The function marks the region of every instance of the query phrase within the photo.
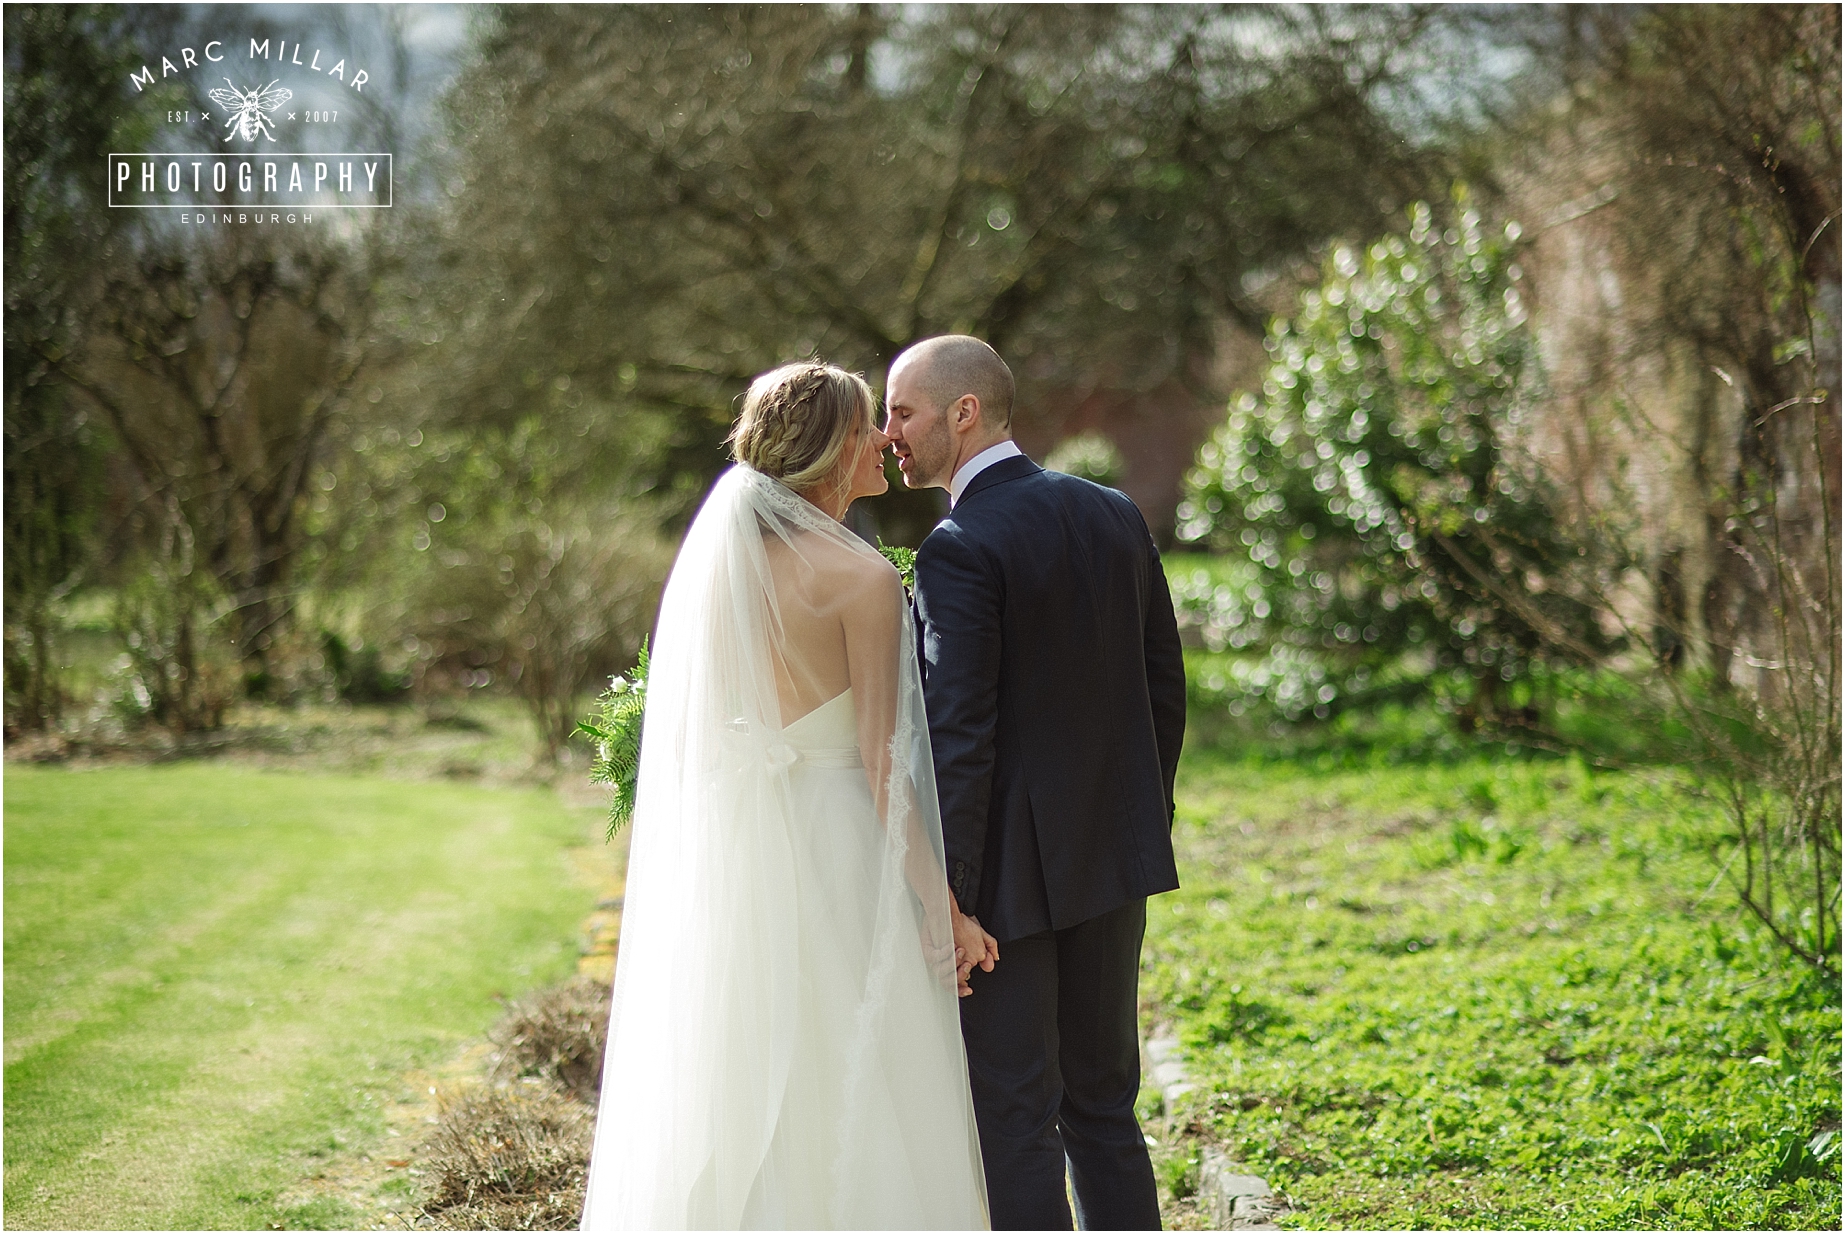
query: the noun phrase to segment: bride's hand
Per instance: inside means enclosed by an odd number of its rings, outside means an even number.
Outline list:
[[[920,926],[920,941],[925,964],[932,978],[947,986],[959,969],[960,960],[949,915],[940,909],[924,905]]]

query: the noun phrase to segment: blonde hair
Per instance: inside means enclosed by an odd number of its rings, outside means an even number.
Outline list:
[[[756,377],[746,394],[742,411],[728,439],[734,460],[777,479],[796,491],[810,488],[833,474],[848,446],[863,432],[875,429],[875,397],[862,377],[830,364],[816,361],[788,364]],[[842,481],[849,486],[849,474]]]

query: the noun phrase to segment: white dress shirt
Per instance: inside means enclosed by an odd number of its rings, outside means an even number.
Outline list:
[[[951,509],[959,501],[974,478],[987,468],[1007,458],[1021,456],[1023,452],[1012,440],[1008,439],[986,449],[965,462],[952,477],[949,492]]]

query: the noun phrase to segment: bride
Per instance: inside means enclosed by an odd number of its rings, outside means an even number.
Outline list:
[[[956,1003],[970,964],[991,968],[998,947],[953,905],[944,874],[940,825],[911,619],[896,571],[839,522],[853,499],[886,490],[874,397],[862,379],[830,365],[803,362],[768,372],[752,384],[730,442],[737,463],[719,478],[689,530],[663,597],[652,661],[613,1008],[582,1229],[986,1228],[986,1198]]]

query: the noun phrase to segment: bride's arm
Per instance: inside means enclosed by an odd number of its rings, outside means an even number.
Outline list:
[[[879,817],[887,822],[890,817],[888,794],[892,756],[890,746],[896,727],[899,687],[902,585],[893,568],[867,563],[862,581],[842,613],[849,679],[855,707],[858,744]]]
[[[900,700],[904,599],[901,582],[895,571],[879,562],[875,577],[868,579],[844,614],[849,678],[854,699],[860,753],[879,818],[888,826],[894,817],[902,820],[906,852],[906,875],[926,905],[941,898],[947,887],[945,873],[922,829],[908,777],[899,777],[893,785],[893,746]]]
[[[893,817],[902,819],[905,846],[904,871],[906,880],[924,908],[926,930],[939,945],[970,939],[962,948],[970,957],[956,967],[963,978],[968,963],[979,963],[990,972],[998,951],[973,919],[963,917],[948,889],[944,867],[935,848],[923,831],[909,776],[893,778],[892,740],[896,732],[901,689],[904,596],[899,576],[880,561],[875,576],[869,578],[843,613],[850,685],[854,698],[860,755],[879,817],[888,828]]]

